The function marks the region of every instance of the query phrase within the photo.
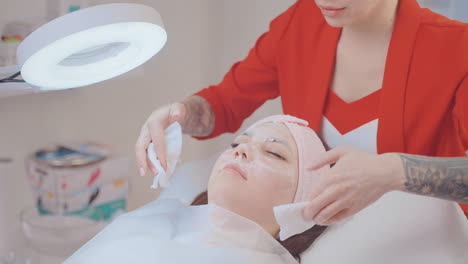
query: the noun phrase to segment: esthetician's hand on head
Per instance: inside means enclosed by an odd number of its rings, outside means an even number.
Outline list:
[[[280,123],[268,123],[255,126],[237,137],[230,148],[221,154],[214,166],[208,186],[208,195],[209,203],[214,203],[220,206],[247,218],[259,224],[272,234],[279,229],[274,216],[273,207],[292,202],[296,192],[298,177],[298,166],[297,147],[293,137],[286,126]]]
[[[402,167],[401,160],[397,155],[391,153],[379,155],[370,154],[347,147],[339,147],[327,152],[323,156],[311,169],[316,169],[329,164],[336,163],[331,169],[329,175],[319,178],[314,186],[309,199],[310,205],[303,210],[305,220],[311,220],[320,225],[329,225],[334,224],[357,213],[378,199],[387,192],[400,189],[403,185],[404,179],[403,175],[401,171]]]
[[[142,176],[147,174],[149,169],[155,174],[159,174],[157,170],[148,159],[147,152],[148,145],[152,142],[154,143],[155,150],[163,168],[167,170],[166,149],[165,129],[174,122],[183,120],[185,113],[185,106],[181,103],[176,103],[168,105],[159,108],[152,113],[144,124],[141,130],[140,135],[136,143],[135,148],[137,162]]]

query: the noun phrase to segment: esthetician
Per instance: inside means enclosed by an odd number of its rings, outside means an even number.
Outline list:
[[[309,169],[316,169],[326,164],[335,163],[329,176],[318,179],[308,199],[312,202],[304,211],[304,217],[322,225],[329,225],[355,214],[390,191],[397,190],[459,202],[468,215],[468,160],[465,152],[468,148],[468,24],[448,19],[427,9],[422,9],[415,0],[298,0],[295,4],[271,22],[269,31],[262,35],[244,60],[233,65],[221,83],[203,90],[181,102],[160,107],[151,114],[143,126],[136,147],[137,162],[142,176],[150,171],[157,172],[147,161],[146,150],[150,142],[154,142],[164,168],[166,164],[163,130],[174,121],[180,122],[185,133],[203,139],[215,137],[223,133],[236,131],[245,119],[266,101],[280,96],[284,113],[307,120],[330,150]]]

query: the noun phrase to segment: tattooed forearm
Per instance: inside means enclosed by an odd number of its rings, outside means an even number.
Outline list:
[[[400,154],[402,160],[406,178],[405,186],[405,190],[412,193],[430,196],[455,201],[461,203],[468,203],[468,158],[436,158],[412,155]]]
[[[205,137],[209,135],[213,132],[215,124],[215,116],[210,104],[203,98],[199,96],[192,96],[181,102],[185,105],[186,111],[185,117],[182,123],[183,132],[190,135],[200,137]]]

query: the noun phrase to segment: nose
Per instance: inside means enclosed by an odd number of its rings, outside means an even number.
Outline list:
[[[251,151],[249,148],[248,144],[242,143],[244,144],[240,144],[235,148],[234,155],[234,156],[237,160],[238,158],[242,160],[249,161],[251,158]]]

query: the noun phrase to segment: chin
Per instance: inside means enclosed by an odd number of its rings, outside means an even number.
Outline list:
[[[344,20],[342,19],[329,18],[325,17],[325,20],[329,26],[336,28],[340,28],[344,27],[349,24]]]

